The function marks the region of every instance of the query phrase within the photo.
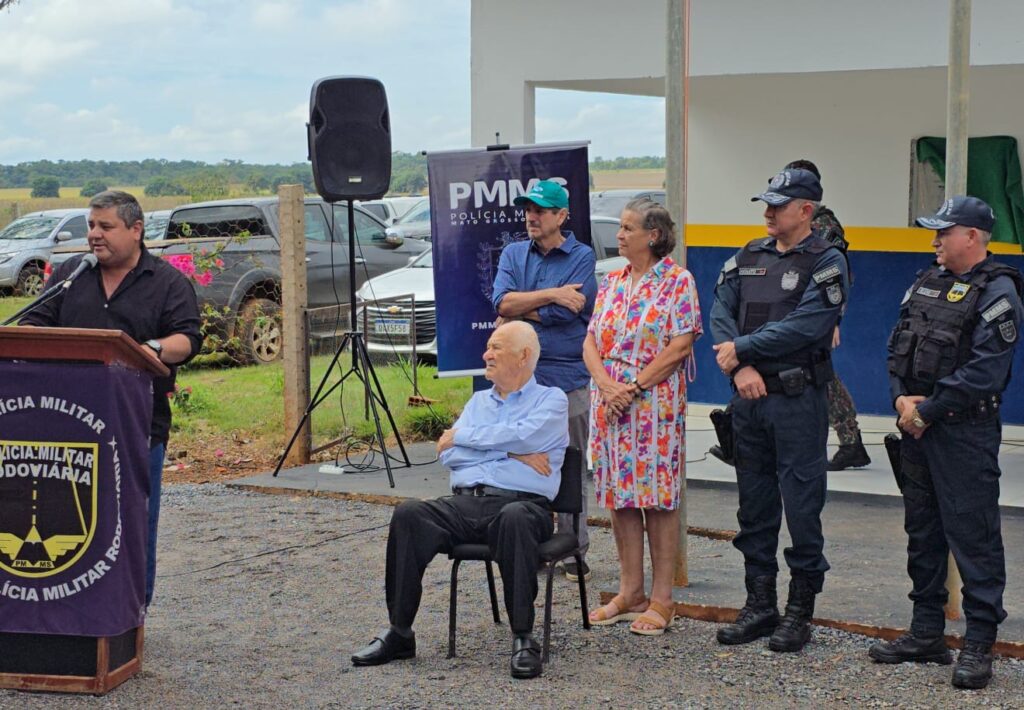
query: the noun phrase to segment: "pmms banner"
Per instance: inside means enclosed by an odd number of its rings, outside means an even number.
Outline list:
[[[542,179],[551,179],[565,186],[569,194],[569,217],[563,228],[573,232],[578,240],[590,245],[588,153],[586,143],[519,146],[501,150],[480,150],[428,153],[428,166],[438,351],[438,370],[441,377],[482,373],[482,355],[496,317],[491,301],[492,287],[501,250],[509,243],[528,238],[524,225],[524,208],[512,205],[515,198],[528,192],[534,183]]]

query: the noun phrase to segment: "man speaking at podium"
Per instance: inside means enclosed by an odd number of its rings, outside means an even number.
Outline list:
[[[141,344],[156,358],[170,367],[171,375],[153,380],[153,412],[150,436],[148,535],[145,603],[147,607],[152,599],[156,565],[156,544],[163,462],[171,421],[169,395],[174,389],[175,367],[191,359],[201,347],[200,320],[195,292],[183,274],[169,264],[151,255],[143,245],[144,219],[142,210],[134,195],[121,191],[103,191],[90,200],[88,244],[100,268],[81,272],[63,295],[47,302],[21,319],[20,325],[121,330]],[[80,266],[84,255],[74,257],[58,267],[51,277],[50,284],[62,282]]]

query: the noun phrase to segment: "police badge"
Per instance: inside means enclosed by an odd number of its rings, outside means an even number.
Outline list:
[[[946,298],[948,302],[955,303],[963,299],[971,288],[970,284],[966,284],[961,282],[955,282],[947,293]]]
[[[783,290],[790,291],[796,289],[799,282],[799,273],[791,270],[783,274],[781,281],[781,287]]]
[[[1012,320],[1008,320],[999,324],[999,334],[1006,343],[1014,343],[1017,337],[1017,334],[1014,322]]]
[[[0,570],[24,578],[48,577],[69,568],[82,557],[92,540],[96,529],[98,492],[98,445],[86,443],[0,440],[0,462],[3,474],[0,478],[0,497],[6,504],[4,517],[0,520]]]
[[[842,291],[839,284],[831,284],[826,287],[826,295],[829,302],[833,305],[839,305],[842,301]]]

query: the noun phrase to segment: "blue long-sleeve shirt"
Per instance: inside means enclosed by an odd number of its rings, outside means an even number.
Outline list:
[[[971,336],[970,358],[949,375],[938,380],[930,396],[916,406],[920,415],[928,422],[934,422],[952,414],[961,412],[987,395],[1004,391],[1008,383],[1016,343],[1024,317],[1024,309],[1011,278],[1000,276],[989,282],[979,298],[977,308],[981,314]],[[907,393],[900,378],[890,374],[890,387],[893,400]],[[939,277],[960,281],[968,280],[977,266],[960,276],[944,271]],[[905,315],[906,299],[900,313],[901,321]],[[1006,337],[1000,332],[1000,325],[1004,330]],[[1002,324],[1012,322],[1012,327]]]
[[[747,335],[739,335],[740,281],[735,255],[725,263],[715,290],[715,301],[712,307],[710,326],[715,344],[731,341],[735,344],[737,357],[741,365],[750,365],[759,362],[782,360],[788,355],[820,341],[833,331],[848,295],[848,268],[846,259],[838,249],[828,249],[816,260],[813,272],[818,273],[835,265],[841,273],[842,302],[833,305],[814,279],[810,279],[796,308],[780,320],[769,322]],[[753,248],[781,255],[774,239],[768,239]],[[795,253],[805,250],[809,244],[809,236],[790,250]]]
[[[582,350],[588,324],[592,315],[597,291],[595,274],[596,258],[592,249],[577,240],[571,232],[565,232],[566,239],[561,245],[542,255],[531,239],[506,245],[501,254],[493,288],[492,302],[497,312],[501,302],[509,292],[528,292],[578,283],[582,284],[580,291],[586,298],[585,306],[578,314],[558,304],[548,304],[537,309],[541,322],[529,321],[537,333],[541,348],[540,358],[534,375],[541,385],[557,387],[567,392],[587,386],[590,378],[582,359]]]
[[[561,468],[568,443],[568,399],[560,388],[539,385],[534,377],[521,388],[502,399],[494,388],[474,393],[455,424],[454,445],[441,453],[440,462],[451,471],[449,485],[453,488],[485,485],[511,490],[539,494],[553,501],[559,489]],[[543,476],[526,464],[510,457],[510,454],[525,454],[547,452],[551,471],[550,475]]]

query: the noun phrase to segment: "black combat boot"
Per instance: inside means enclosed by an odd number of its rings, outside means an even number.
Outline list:
[[[748,593],[746,603],[739,613],[735,622],[719,629],[717,633],[718,643],[729,645],[746,644],[762,637],[771,635],[779,623],[779,614],[777,608],[776,577],[772,575],[745,578],[745,582]]]
[[[877,662],[893,664],[905,662],[930,663],[937,663],[945,665],[952,663],[952,656],[941,633],[931,637],[916,636],[912,633],[908,633],[892,641],[887,642],[883,641],[873,644],[868,651],[870,657]]]
[[[992,677],[992,660],[991,645],[967,640],[963,649],[960,653],[953,671],[952,680],[952,685],[959,688],[972,689],[982,689],[988,685]]]
[[[857,468],[869,465],[871,461],[863,444],[860,433],[858,431],[855,443],[846,445],[840,445],[827,467],[829,471],[837,471],[849,468]]]
[[[768,645],[771,650],[778,652],[799,652],[809,640],[811,635],[810,622],[813,616],[816,593],[807,579],[801,576],[793,576],[790,581],[789,596],[783,617],[769,639]]]

